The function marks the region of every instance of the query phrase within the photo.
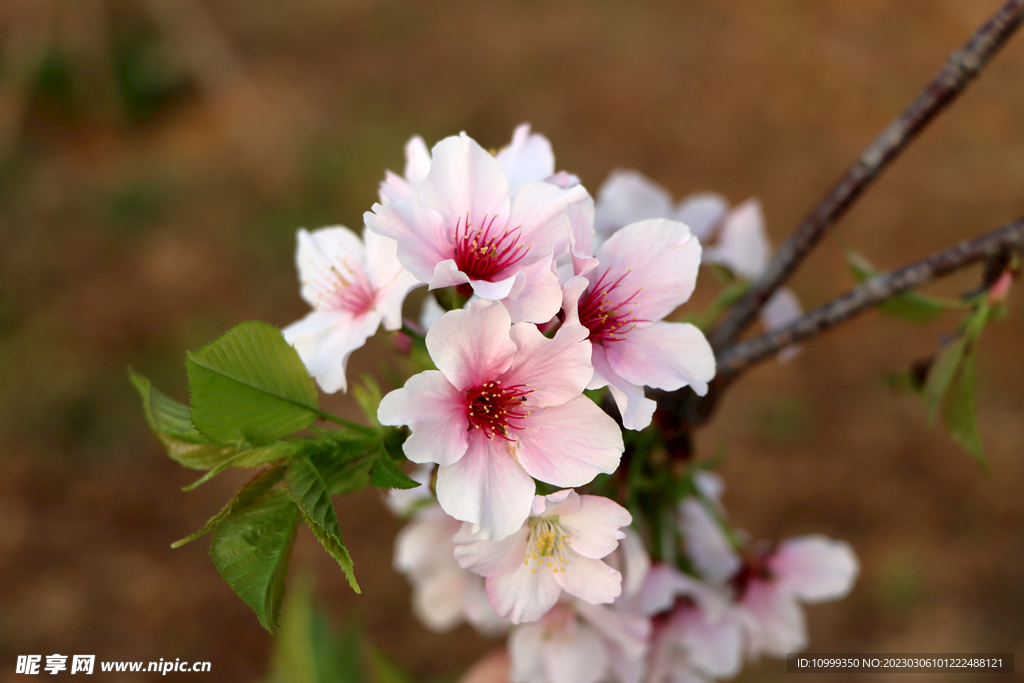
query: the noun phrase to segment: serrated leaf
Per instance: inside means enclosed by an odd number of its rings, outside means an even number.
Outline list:
[[[379,445],[379,453],[373,464],[370,476],[370,483],[377,488],[388,489],[409,489],[419,487],[420,483],[407,476],[390,455],[383,441]]]
[[[237,326],[217,340],[200,350],[188,354],[187,365],[192,402],[191,421],[198,431],[215,443],[240,446],[248,444],[260,446],[309,426],[319,414],[315,384],[295,350],[285,340],[278,328],[265,323],[249,321]]]
[[[231,500],[198,531],[172,544],[171,548],[177,548],[199,538],[214,529],[234,511],[252,503],[266,493],[284,478],[285,466],[279,465],[262,471],[245,484]]]
[[[341,437],[339,432],[333,431],[322,440],[303,449],[303,455],[308,456],[323,480],[331,496],[354,492],[365,487],[369,480],[369,470],[373,463],[378,441],[361,436],[350,438]]]
[[[352,560],[342,540],[336,514],[325,484],[313,464],[306,458],[292,460],[285,476],[285,483],[288,493],[300,509],[307,524],[328,553],[338,562],[355,593],[361,592],[355,578]]]
[[[186,467],[203,470],[216,467],[236,452],[234,448],[214,444],[195,429],[191,422],[189,407],[171,399],[154,388],[149,379],[129,368],[128,371],[130,380],[140,395],[146,420],[150,427],[164,447],[169,457]]]
[[[960,366],[960,370],[955,383],[951,389],[943,411],[943,422],[953,439],[972,456],[987,474],[989,469],[984,453],[977,422],[976,399],[976,354],[973,349],[966,355]]]
[[[231,468],[249,469],[262,466],[274,461],[290,457],[297,451],[297,443],[279,441],[257,448],[231,449],[230,454],[222,462],[195,481],[183,487],[183,491],[190,491],[205,483],[225,470]]]
[[[254,610],[261,624],[269,631],[277,625],[284,592],[289,559],[295,538],[299,509],[282,489],[274,489],[255,501],[232,511],[213,531],[210,553],[215,567],[240,598]]]

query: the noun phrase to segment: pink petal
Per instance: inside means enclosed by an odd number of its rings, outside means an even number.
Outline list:
[[[508,683],[508,681],[528,681],[543,680],[546,675],[544,656],[544,650],[548,639],[544,622],[526,624],[512,630],[508,640],[508,647],[511,664],[507,681],[503,681],[499,683]]]
[[[516,278],[522,278],[522,287],[517,291],[514,287],[502,301],[514,322],[546,323],[556,315],[561,305],[562,293],[557,277],[551,269],[551,261],[539,261],[534,263],[524,265],[517,271]],[[474,283],[474,291],[480,292]]]
[[[431,283],[436,264],[452,256],[451,235],[455,226],[449,227],[440,213],[417,200],[407,200],[383,204],[374,204],[371,212],[364,212],[365,227],[381,235],[397,239],[397,255],[399,262],[422,282]]]
[[[568,565],[563,565],[564,571],[560,571],[558,566],[553,567],[552,576],[565,591],[591,604],[610,604],[621,594],[622,575],[600,560],[586,557],[573,553],[569,553],[570,559]],[[539,573],[548,573],[547,568],[538,568]]]
[[[708,382],[715,376],[715,358],[712,349],[701,331],[692,324],[659,322],[648,327],[633,329],[625,340],[611,343],[605,346],[608,362],[616,374],[632,384],[672,391],[690,385],[699,396],[707,393]]]
[[[415,134],[406,144],[404,149],[406,160],[404,175],[411,185],[417,188],[422,184],[431,167],[431,159],[430,152],[421,136]]]
[[[703,578],[717,584],[725,583],[734,575],[741,565],[741,560],[723,533],[717,522],[697,498],[692,497],[685,500],[680,507],[680,523],[684,536],[686,553],[697,570]]]
[[[695,668],[714,678],[730,678],[738,674],[742,664],[742,634],[739,620],[734,618],[720,618],[712,621],[703,610],[693,607],[683,609],[676,613],[678,619],[682,621],[683,628],[678,631],[679,638],[689,654],[690,659]]]
[[[516,127],[510,144],[497,153],[495,159],[505,172],[512,195],[526,182],[544,180],[554,174],[555,160],[551,145],[547,138],[539,134],[531,134],[530,124],[525,123]]]
[[[381,315],[373,310],[356,318],[346,311],[324,311],[314,310],[301,319],[282,330],[285,340],[294,347],[310,373],[324,392],[329,393],[347,390],[347,383],[345,373],[348,358],[354,350],[362,347],[367,339],[375,333],[381,321]]]
[[[416,200],[419,187],[412,184],[403,177],[396,174],[389,170],[385,172],[385,180],[381,182],[378,193],[381,203],[385,203],[406,200]]]
[[[801,316],[803,312],[801,304],[791,289],[783,287],[779,289],[775,293],[761,309],[759,315],[762,325],[768,330],[772,330],[787,326]],[[787,362],[799,354],[801,347],[797,345],[791,345],[778,352],[777,357],[780,362]]]
[[[457,519],[479,525],[476,535],[480,538],[498,541],[519,530],[529,515],[535,490],[535,483],[514,458],[510,443],[501,439],[488,440],[479,430],[470,433],[467,452],[457,463],[439,468],[436,488],[438,500],[444,510]]]
[[[477,538],[471,531],[472,524],[464,523],[453,538],[455,545],[454,556],[460,567],[484,576],[490,576],[506,574],[516,570],[523,564],[531,529],[525,524],[519,530],[500,541],[488,541]]]
[[[775,573],[780,590],[788,591],[807,602],[819,602],[841,598],[850,591],[859,569],[857,558],[848,543],[817,535],[790,538],[781,544],[770,560],[770,565]]]
[[[550,258],[557,242],[566,239],[563,226],[566,207],[572,203],[586,201],[589,196],[581,184],[566,189],[541,181],[527,183],[520,188],[512,200],[511,211],[507,224],[510,230],[521,228],[521,242],[530,247],[524,260],[531,262],[545,258]]]
[[[595,559],[603,558],[619,547],[619,541],[626,535],[619,529],[632,523],[632,518],[629,512],[619,504],[607,498],[591,495],[582,495],[580,499],[580,508],[573,512],[559,512],[559,525],[571,534],[571,549],[582,556]]]
[[[470,278],[459,269],[455,259],[447,258],[436,263],[433,270],[433,274],[429,280],[429,291],[470,283]]]
[[[548,640],[543,649],[548,680],[563,683],[597,683],[605,673],[609,664],[607,648],[595,631],[584,625],[580,625],[570,637],[555,637]]]
[[[464,571],[457,570],[432,575],[414,584],[413,595],[413,610],[418,618],[430,629],[437,632],[447,631],[455,627],[462,618],[464,609],[460,596],[464,589],[467,577]]]
[[[397,258],[397,242],[393,239],[379,235],[370,230],[364,230],[364,240],[366,248],[367,270],[367,277],[376,291],[376,308],[382,315],[385,329],[392,331],[402,328],[402,305],[409,291],[421,285],[421,282],[401,265]]]
[[[580,325],[579,312],[579,298],[589,285],[589,282],[586,277],[578,276],[569,279],[565,284],[563,288],[562,308],[565,316],[564,324],[573,325]]]
[[[490,154],[463,132],[458,136],[451,136],[440,141],[433,147],[431,167],[420,188],[418,199],[443,215],[448,238],[454,235],[457,219],[477,227],[493,217],[498,226],[507,224],[510,206],[509,186],[501,167]]]
[[[762,653],[782,657],[787,653],[801,651],[807,645],[807,634],[803,612],[793,596],[780,590],[768,582],[752,581],[748,586],[742,601],[741,613],[743,613],[749,653],[755,656]]]
[[[650,218],[665,218],[671,213],[672,197],[664,188],[637,171],[617,169],[611,172],[598,191],[595,224],[598,233],[606,237],[625,225]]]
[[[555,604],[563,591],[550,572],[520,563],[518,568],[510,573],[487,578],[485,583],[488,596],[495,611],[499,616],[508,617],[514,625],[540,620]]]
[[[657,406],[656,402],[645,397],[643,387],[629,383],[618,375],[608,363],[606,347],[600,344],[594,344],[591,358],[596,377],[601,376],[601,386],[607,386],[619,410],[624,428],[632,430],[642,430],[650,424]],[[586,388],[591,389],[599,388],[593,380]]]
[[[721,195],[714,193],[698,193],[687,196],[680,204],[673,214],[672,218],[686,224],[690,229],[691,233],[703,241],[709,239],[715,228],[728,209],[728,202]]]
[[[468,280],[475,294],[480,298],[493,301],[503,300],[510,296],[517,295],[525,288],[527,281],[527,276],[520,271],[516,271],[501,279],[493,281],[479,280]]]
[[[316,309],[320,305],[320,293],[324,284],[334,282],[340,277],[346,282],[352,282],[354,277],[351,271],[355,271],[361,277],[364,273],[366,258],[363,243],[354,232],[343,226],[335,226],[316,230],[311,233],[303,228],[297,231],[296,265],[302,287],[301,294],[304,300]]]
[[[466,309],[450,311],[433,323],[426,336],[426,345],[431,358],[436,366],[457,389],[465,391],[499,378],[508,369],[517,351],[516,343],[509,337],[511,325],[508,313],[501,304],[485,301],[473,301]]]
[[[599,473],[612,473],[617,468],[624,448],[620,429],[614,421],[587,397],[580,396],[560,406],[536,409],[526,421],[530,429],[514,432],[519,438],[516,454],[520,464],[533,477],[559,487],[575,487],[587,484]]]
[[[751,199],[737,206],[725,216],[715,248],[708,250],[708,260],[725,265],[739,277],[749,280],[755,280],[767,265],[771,250],[766,231],[764,218],[759,200]]]
[[[410,460],[418,463],[435,462],[442,465],[450,465],[462,458],[468,446],[467,431],[469,427],[465,394],[459,391],[439,371],[426,371],[410,378],[403,388],[391,392],[382,399],[377,415],[380,424],[393,426],[408,425],[412,433],[403,445],[403,451]]]
[[[503,385],[526,384],[534,391],[527,395],[527,406],[549,406],[562,404],[582,394],[593,373],[590,358],[591,345],[587,340],[588,330],[580,325],[562,325],[553,339],[546,338],[535,325],[528,323],[517,323],[511,327],[511,337],[518,348],[515,358],[502,378]]]
[[[629,659],[641,658],[646,651],[652,628],[650,620],[640,615],[629,614],[617,609],[583,602],[575,602],[574,607],[580,615],[602,635],[608,644],[616,647]]]
[[[598,265],[598,260],[593,257],[593,244],[595,231],[592,222],[580,206],[575,203],[566,207],[566,216],[569,222],[569,245],[573,268],[573,274],[577,276],[583,275],[592,270]]]
[[[688,299],[694,290],[701,257],[701,245],[684,224],[661,219],[652,219],[628,225],[615,233],[596,252],[601,266],[587,276],[592,282],[608,267],[615,278],[630,273],[622,283],[623,291],[630,293],[643,286],[631,305],[634,317],[655,322],[665,317]]]

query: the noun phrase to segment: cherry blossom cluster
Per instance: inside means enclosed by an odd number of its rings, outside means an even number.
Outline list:
[[[419,136],[408,142],[403,176],[388,172],[360,237],[343,226],[298,232],[297,268],[311,313],[283,331],[324,392],[346,390],[346,360],[380,328],[419,333],[432,365],[381,399],[376,417],[381,425],[405,429],[404,455],[421,466],[413,475],[421,487],[389,495],[393,510],[412,519],[396,540],[395,565],[414,585],[414,611],[429,627],[443,631],[464,620],[487,634],[509,632],[507,666],[494,668],[496,680],[582,683],[709,680],[735,675],[745,656],[778,655],[804,646],[806,634],[799,602],[833,599],[850,590],[857,563],[847,545],[819,537],[793,538],[766,552],[753,552],[730,532],[718,499],[721,486],[713,474],[693,474],[695,493],[681,500],[673,524],[680,563],[652,559],[643,542],[644,525],[615,500],[576,490],[618,470],[625,447],[622,429],[638,431],[650,426],[656,408],[644,389],[707,391],[716,371],[713,352],[699,327],[672,317],[693,293],[701,260],[717,264],[741,282],[757,278],[770,254],[760,206],[754,199],[731,209],[718,194],[693,195],[675,206],[667,192],[636,172],[613,172],[594,200],[574,174],[557,172],[550,142],[524,124],[516,129],[509,145],[492,154],[464,133],[443,139],[430,150]],[[765,325],[781,325],[799,313],[799,302],[785,289],[767,307]],[[402,305],[409,292],[423,284],[430,290],[418,327],[403,320]],[[617,420],[584,392],[606,389],[617,409]]]

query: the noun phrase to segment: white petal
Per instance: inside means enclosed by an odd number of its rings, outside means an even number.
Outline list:
[[[502,301],[514,322],[529,322],[539,324],[546,323],[557,314],[562,300],[562,292],[557,276],[551,269],[551,261],[539,261],[535,263],[524,265],[516,273],[516,278],[521,278],[522,286],[518,288],[513,287]],[[475,285],[473,290],[478,291]]]
[[[418,200],[405,200],[382,204],[373,204],[372,211],[364,213],[364,221],[367,228],[378,234],[397,239],[397,257],[401,264],[422,282],[430,283],[434,273],[436,264],[450,258],[454,251],[452,244],[454,225],[448,226],[442,214]]]
[[[848,543],[817,535],[790,538],[781,544],[770,560],[770,565],[782,590],[788,591],[807,602],[820,602],[841,598],[850,591],[859,569],[857,558]]]
[[[741,561],[714,519],[710,515],[701,501],[694,498],[687,498],[680,506],[680,522],[684,535],[685,549],[694,566],[703,578],[714,583],[721,584],[730,579],[740,567]]]
[[[414,585],[413,596],[413,609],[419,619],[430,629],[439,632],[448,631],[458,624],[463,615],[463,606],[461,597],[466,579],[465,573],[460,570],[430,576],[429,579]]]
[[[551,681],[570,683],[595,683],[602,678],[609,665],[608,652],[602,640],[594,630],[581,624],[570,637],[553,637],[546,645],[544,651],[546,668]]]
[[[742,608],[749,652],[753,657],[762,653],[782,657],[787,653],[801,651],[807,644],[806,626],[802,610],[793,596],[766,582],[752,581],[748,586],[742,602]]]
[[[586,396],[580,396],[560,406],[536,409],[525,422],[530,429],[515,431],[519,441],[516,453],[519,462],[529,475],[559,487],[577,487],[589,483],[599,473],[612,473],[617,468],[624,448],[621,431],[614,421]]]
[[[709,619],[701,609],[684,607],[685,628],[678,634],[688,652],[693,666],[710,676],[717,678],[730,678],[738,674],[742,664],[742,634],[739,621],[734,618]]]
[[[803,312],[801,305],[795,294],[791,289],[783,287],[777,290],[759,312],[759,316],[762,324],[767,330],[774,330],[787,326],[801,316]],[[777,359],[781,362],[787,362],[799,354],[801,347],[795,344],[784,348],[777,355]]]
[[[605,345],[608,362],[616,374],[632,384],[673,391],[688,385],[699,395],[705,395],[716,370],[715,357],[709,343],[700,329],[689,323],[658,322],[649,326],[632,330],[625,340],[612,342]]]
[[[439,468],[437,482],[437,497],[443,509],[457,519],[480,525],[477,537],[498,541],[519,530],[529,515],[536,485],[514,458],[508,443],[502,439],[489,440],[477,429],[469,435],[469,447],[465,455],[455,464]]]
[[[499,616],[508,617],[513,624],[527,623],[539,620],[555,605],[562,590],[550,571],[537,568],[532,561],[529,566],[521,564],[514,572],[497,576],[488,577],[485,582],[487,593],[493,608]]]
[[[725,265],[739,277],[749,280],[755,280],[767,265],[771,250],[766,231],[763,213],[759,201],[752,198],[732,209],[724,218],[717,242],[714,248],[708,250],[707,259]]]
[[[381,321],[380,314],[374,311],[355,317],[344,311],[335,312],[314,310],[303,318],[281,330],[285,340],[295,348],[306,367],[324,392],[331,393],[347,390],[347,383],[345,373],[348,358],[354,350],[362,347],[367,339],[375,333]]]
[[[499,541],[480,540],[471,531],[472,525],[464,522],[462,527],[454,537],[454,556],[460,567],[484,576],[491,576],[509,573],[517,569],[523,564],[531,529],[525,523],[518,531]]]
[[[515,358],[502,378],[504,385],[527,384],[532,391],[527,397],[527,406],[546,406],[559,405],[582,394],[593,373],[590,358],[591,345],[587,340],[588,330],[580,325],[562,325],[552,340],[545,337],[534,324],[527,323],[517,323],[512,326],[511,336],[518,348]]]
[[[510,144],[497,153],[495,159],[504,171],[508,181],[511,193],[515,194],[519,187],[528,182],[544,180],[554,174],[555,160],[551,145],[547,138],[539,134],[531,134],[529,124],[525,123],[516,127]]]
[[[670,214],[672,199],[667,190],[637,171],[617,169],[611,172],[598,191],[596,208],[595,227],[598,233],[606,238],[615,231],[631,223],[651,218],[664,218]]]
[[[422,184],[431,167],[431,156],[425,142],[421,136],[415,134],[406,144],[404,149],[406,158],[406,163],[404,171],[404,175],[411,185],[417,188]]]
[[[544,649],[547,641],[545,625],[541,622],[524,624],[512,630],[508,640],[508,647],[511,664],[509,679],[512,683],[531,683],[541,680],[545,680],[547,674],[544,658]]]
[[[564,217],[567,206],[573,203],[586,201],[589,197],[585,188],[579,185],[564,189],[546,182],[539,181],[525,184],[518,191],[512,201],[511,210],[507,225],[509,229],[521,228],[521,243],[530,247],[524,260],[530,262],[551,257],[556,244],[567,239],[564,230]]]
[[[703,242],[709,238],[717,225],[728,209],[728,201],[720,195],[715,193],[694,193],[682,200],[676,209],[672,218],[688,225],[692,233]]]
[[[367,229],[363,236],[366,250],[367,276],[376,293],[376,308],[382,315],[385,328],[390,331],[400,329],[402,325],[402,306],[407,293],[421,284],[419,280],[402,266],[397,257],[397,242],[392,238],[381,236]]]
[[[619,541],[626,535],[619,529],[632,523],[632,518],[629,512],[619,504],[607,498],[591,495],[584,495],[580,497],[579,510],[572,512],[559,512],[559,525],[571,534],[572,550],[583,556],[596,559],[604,558],[619,546]]]
[[[468,424],[465,395],[450,384],[440,371],[426,371],[410,378],[403,388],[393,391],[383,397],[377,415],[381,424],[390,426],[407,425],[413,431],[403,445],[403,452],[411,461],[419,463],[434,462],[444,465],[451,465],[466,453]]]
[[[539,573],[551,573],[565,591],[591,604],[608,604],[614,601],[621,593],[622,576],[618,571],[611,568],[601,560],[589,558],[569,551],[569,564],[558,566],[557,562],[552,562],[552,567],[537,568]]]
[[[648,427],[657,408],[656,402],[645,397],[643,387],[628,382],[618,375],[608,363],[606,347],[600,344],[594,344],[591,358],[596,376],[601,376],[601,386],[607,385],[621,415],[624,428],[638,431]],[[599,388],[593,380],[586,388],[591,389]],[[618,344],[624,342],[612,342]]]
[[[501,167],[489,153],[463,132],[458,136],[451,136],[440,141],[433,147],[431,167],[420,188],[418,199],[443,214],[449,232],[454,234],[457,220],[461,219],[464,228],[467,220],[471,226],[478,226],[493,218],[497,226],[505,226],[508,222],[510,203],[509,186]]]
[[[507,311],[499,304],[486,301],[475,301],[466,309],[449,311],[432,325],[426,336],[426,345],[431,358],[436,366],[457,389],[464,391],[497,379],[507,370],[518,348],[510,337],[511,322]]]

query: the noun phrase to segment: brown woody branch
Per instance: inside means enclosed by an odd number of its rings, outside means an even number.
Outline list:
[[[828,194],[803,221],[786,243],[782,245],[767,269],[746,294],[726,315],[722,322],[708,336],[715,350],[722,349],[738,337],[780,285],[786,281],[800,263],[834,223],[870,184],[873,179],[916,137],[934,117],[949,105],[1016,30],[1024,17],[1024,0],[1009,0],[983,25],[979,28],[965,45],[950,56],[946,64],[904,112],[889,125],[846,172]]]
[[[935,253],[917,262],[893,271],[872,277],[843,295],[807,313],[789,325],[727,348],[718,355],[718,380],[727,383],[741,372],[760,361],[770,358],[780,350],[790,345],[813,337],[897,295],[922,286],[951,273],[983,260],[999,256],[1010,251],[1024,251],[1024,215],[989,233]]]

